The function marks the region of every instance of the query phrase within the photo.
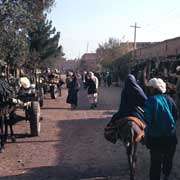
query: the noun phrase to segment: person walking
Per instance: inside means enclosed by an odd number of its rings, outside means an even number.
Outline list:
[[[99,84],[98,79],[94,74],[93,72],[89,72],[89,79],[87,81],[87,86],[86,86],[88,90],[88,95],[89,103],[91,104],[90,108],[93,109],[97,107],[97,103],[98,99],[97,101],[98,95],[98,86]]]
[[[107,79],[106,72],[103,72],[103,76],[102,74],[103,80],[103,84],[105,88],[107,84]]]
[[[112,77],[111,73],[107,72],[107,84],[109,88],[112,84]]]
[[[150,180],[160,180],[161,174],[161,169],[162,171],[164,180],[168,180],[171,172],[173,163],[173,159],[176,149],[177,142],[176,129],[175,121],[178,119],[178,111],[175,103],[173,99],[169,96],[164,94],[166,91],[166,84],[162,79],[158,78],[151,78],[147,84],[150,95],[145,103],[145,120],[146,124],[145,133],[145,140],[147,148],[150,150],[150,173],[149,171]]]
[[[76,74],[74,72],[72,76],[72,81],[69,83],[68,94],[66,102],[70,104],[71,104],[71,108],[74,109],[76,109],[78,104],[78,93],[80,88],[80,84]]]
[[[60,74],[58,85],[57,84],[59,92],[59,96],[62,96],[62,85],[65,84],[65,83],[62,78]]]

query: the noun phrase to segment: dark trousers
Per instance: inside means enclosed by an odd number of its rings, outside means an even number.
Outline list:
[[[163,174],[163,175],[168,177],[170,174],[172,168],[174,153],[175,155],[176,145],[177,144],[170,144],[166,146],[161,146],[151,147],[150,150],[151,161],[150,168],[150,180],[160,180],[161,173],[161,169]]]

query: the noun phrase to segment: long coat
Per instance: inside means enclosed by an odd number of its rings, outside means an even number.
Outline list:
[[[78,92],[80,87],[80,83],[79,82],[76,78],[72,80],[69,85],[68,94],[66,102],[70,104],[72,104],[77,105],[78,97]]]
[[[88,93],[89,94],[93,94],[97,93],[98,87],[98,81],[97,77],[93,76],[93,78],[88,79],[87,83]]]

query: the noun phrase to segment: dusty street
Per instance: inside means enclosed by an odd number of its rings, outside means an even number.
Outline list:
[[[29,131],[29,122],[20,122],[15,127],[15,132],[18,136],[16,143],[7,143],[6,148],[4,153],[0,154],[1,163],[0,164],[0,179],[5,180],[78,180],[96,180],[129,180],[128,171],[128,166],[124,146],[119,142],[114,145],[106,141],[103,136],[103,132],[104,128],[111,116],[117,109],[120,101],[120,88],[116,87],[109,88],[100,88],[99,107],[95,110],[90,110],[86,97],[86,92],[82,89],[80,92],[79,106],[77,110],[71,110],[69,105],[66,102],[67,90],[63,89],[62,96],[55,100],[53,100],[46,96],[45,105],[42,110],[41,133],[40,137],[28,137]],[[137,180],[148,180],[149,157],[149,153],[144,146],[140,145],[138,151]],[[174,167],[171,180],[176,180],[180,179],[180,175],[178,167],[180,167],[180,146],[178,144],[176,156],[174,160]],[[177,129],[180,138],[180,130]]]

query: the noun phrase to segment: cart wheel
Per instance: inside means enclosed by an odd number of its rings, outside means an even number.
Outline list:
[[[40,95],[39,100],[40,107],[43,107],[44,103],[44,89],[42,88],[41,87],[40,92],[39,97]]]
[[[40,133],[40,106],[38,101],[33,101],[32,103],[31,101],[31,105],[30,109],[31,107],[30,120],[30,127],[31,135],[34,136],[38,136]]]
[[[57,86],[55,85],[51,85],[50,88],[50,94],[52,99],[56,99],[58,97]]]

